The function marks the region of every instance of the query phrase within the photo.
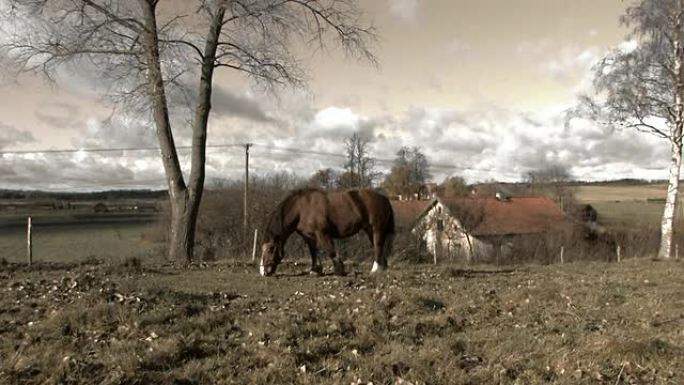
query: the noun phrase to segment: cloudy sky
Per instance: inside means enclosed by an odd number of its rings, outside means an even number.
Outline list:
[[[668,160],[668,143],[647,135],[586,124],[564,125],[564,112],[590,83],[590,67],[609,49],[625,43],[626,32],[617,22],[628,2],[613,0],[380,0],[359,2],[379,31],[378,67],[348,59],[336,50],[312,53],[302,50],[301,59],[311,74],[307,90],[280,90],[277,96],[263,94],[238,75],[226,71],[218,74],[209,131],[209,144],[239,144],[252,141],[252,167],[257,174],[283,170],[308,175],[322,167],[340,167],[344,138],[359,131],[371,139],[373,152],[383,170],[401,146],[419,146],[430,160],[436,182],[449,175],[462,175],[472,182],[493,179],[515,182],[525,172],[550,162],[567,165],[578,179],[597,180],[628,177],[665,179]],[[99,96],[103,91],[95,87],[95,78],[72,73],[49,85],[37,77],[24,77],[15,82],[3,82],[0,95],[0,151],[19,150],[156,146],[153,127],[146,121],[116,113]],[[95,153],[1,155],[0,159],[0,188],[89,189],[165,186],[160,162],[155,152]],[[242,149],[238,146],[208,149],[208,177],[242,177]],[[174,128],[181,144],[189,136],[181,121]],[[306,151],[298,154],[281,148]]]

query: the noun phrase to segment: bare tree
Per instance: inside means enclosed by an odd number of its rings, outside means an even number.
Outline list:
[[[451,176],[446,178],[438,187],[438,191],[441,197],[447,198],[462,197],[467,196],[471,193],[469,187],[463,178],[458,176]]]
[[[338,172],[330,167],[325,169],[321,169],[317,171],[313,174],[309,180],[309,185],[319,188],[327,190],[332,190],[337,186],[335,186],[338,176]]]
[[[556,163],[552,163],[541,168],[526,172],[523,176],[523,180],[528,184],[532,191],[531,192],[537,194],[545,194],[549,195],[558,202],[562,210],[566,210],[574,199],[572,193],[568,187],[568,182],[572,179],[572,175],[567,166]]]
[[[485,212],[484,201],[480,199],[464,198],[458,198],[447,201],[447,206],[452,217],[456,219],[461,227],[460,229],[466,239],[469,250],[468,254],[470,259],[475,256],[475,252],[471,237],[471,234],[485,221]]]
[[[411,148],[404,146],[397,153],[389,174],[386,175],[383,186],[390,194],[410,196],[418,192],[421,186],[425,184],[431,177],[429,170],[429,163],[426,156],[422,153],[418,147]]]
[[[342,187],[357,187],[362,188],[367,187],[371,187],[377,177],[375,170],[375,159],[370,156],[370,139],[363,137],[359,133],[355,133],[350,137],[345,140],[345,149],[347,161],[344,165],[345,172],[340,179],[343,183]]]
[[[411,197],[415,191],[411,184],[411,168],[407,165],[394,165],[386,176],[382,184],[383,187],[388,194],[396,196]]]
[[[541,184],[564,183],[569,181],[572,177],[570,172],[566,166],[561,164],[550,164],[541,168],[526,172],[523,176],[525,182],[533,184]]]
[[[635,47],[615,49],[597,65],[594,80],[594,94],[582,98],[580,105],[570,116],[588,117],[611,127],[630,128],[668,140],[671,145],[671,158],[667,196],[661,223],[661,241],[658,253],[658,258],[669,259],[672,253],[673,225],[675,218],[682,157],[682,128],[684,121],[684,0],[640,0],[627,9],[626,13],[621,19],[622,23],[631,30],[629,37],[634,39]]]
[[[429,170],[429,163],[426,156],[422,152],[419,147],[412,147],[409,151],[409,164],[411,168],[412,174],[411,182],[415,185],[419,186],[425,184],[432,176]]]
[[[207,128],[210,115],[213,78],[216,68],[239,71],[268,89],[278,85],[304,85],[305,72],[294,54],[292,43],[296,37],[323,48],[330,36],[352,56],[375,60],[368,46],[374,41],[374,28],[361,26],[361,13],[355,0],[196,0],[184,2],[149,0],[6,0],[2,24],[3,51],[18,70],[28,72],[41,72],[51,79],[68,64],[91,70],[100,78],[109,80],[111,93],[116,95],[129,106],[144,106],[155,124],[168,186],[171,208],[169,256],[174,259],[192,260],[196,221],[204,186]],[[178,105],[173,101],[176,94],[189,103],[190,126],[192,133],[191,165],[187,181],[181,169],[172,128],[173,112]]]

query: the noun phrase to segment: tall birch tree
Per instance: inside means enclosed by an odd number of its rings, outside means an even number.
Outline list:
[[[640,132],[653,135],[669,141],[670,151],[669,179],[665,205],[661,222],[661,239],[658,255],[659,259],[670,259],[672,254],[673,228],[675,219],[682,158],[682,131],[684,120],[684,74],[683,70],[684,52],[684,0],[640,0],[630,6],[620,20],[630,30],[630,43],[609,53],[596,67],[593,85],[593,93],[583,97],[578,108],[572,116],[588,117],[596,121],[614,127],[635,129]]]

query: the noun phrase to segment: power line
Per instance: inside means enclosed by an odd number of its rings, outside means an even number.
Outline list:
[[[60,149],[22,150],[12,150],[0,151],[0,156],[9,155],[52,154],[98,153],[140,152],[155,151],[160,151],[160,147],[107,147],[103,148],[82,148]],[[306,150],[289,147],[261,144],[251,144],[253,147],[276,151],[301,155],[309,155],[334,158],[335,159],[346,159],[346,156],[342,154],[322,151]],[[520,175],[493,169],[486,169],[445,164],[431,163],[428,168],[434,170],[451,171],[455,170],[467,172],[496,173],[502,175],[518,177]],[[244,148],[244,144],[238,143],[225,143],[221,144],[210,144],[206,145],[206,149],[237,148]],[[389,165],[394,164],[395,159],[379,158],[373,158],[378,163]],[[175,148],[181,150],[188,150],[193,148],[189,145],[180,145]]]
[[[256,144],[253,146],[298,154],[305,154],[321,156],[327,156],[342,159],[346,159],[346,156],[338,153],[334,153],[319,151],[301,150],[293,148],[281,147],[270,145],[260,145]],[[428,168],[434,169],[467,171],[476,172],[496,172],[499,174],[511,176],[513,175],[518,176],[517,174],[509,173],[493,169],[485,169],[451,165],[430,163]],[[373,158],[376,162],[388,165],[392,165],[395,161],[394,159],[380,158]]]
[[[106,147],[108,148],[91,148],[69,149],[52,149],[30,150],[18,150],[0,151],[0,155],[15,155],[38,154],[61,154],[86,153],[99,153],[122,152],[134,152],[157,151],[162,150],[158,147],[128,147],[112,148]],[[206,145],[206,148],[219,148],[242,147],[244,146],[241,144],[229,144],[224,144]],[[192,149],[192,146],[188,145],[180,145],[175,148],[184,150],[188,149]]]
[[[324,156],[328,156],[337,158],[346,159],[346,156],[338,153],[332,153],[328,152],[307,150],[303,150],[292,148],[275,146],[271,145],[264,145],[254,144],[255,147],[269,149],[278,151],[289,152],[297,154],[304,154]]]

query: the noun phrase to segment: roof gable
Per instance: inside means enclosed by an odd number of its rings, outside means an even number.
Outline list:
[[[392,200],[391,203],[394,213],[395,223],[398,228],[405,229],[412,229],[419,219],[435,202],[435,200],[410,200],[404,201],[396,200]]]

